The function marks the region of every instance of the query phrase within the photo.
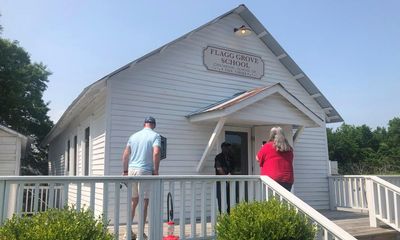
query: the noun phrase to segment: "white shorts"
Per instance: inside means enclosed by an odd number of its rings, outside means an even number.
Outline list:
[[[146,199],[148,199],[150,194],[150,187],[151,189],[150,182],[148,181],[144,181],[142,182],[133,182],[132,185],[132,198],[136,198],[139,197],[139,190],[140,188],[143,189],[144,197]],[[130,176],[153,175],[152,174],[152,172],[146,171],[139,169],[129,169],[128,174]]]

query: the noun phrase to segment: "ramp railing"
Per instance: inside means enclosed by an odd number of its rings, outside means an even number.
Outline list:
[[[400,232],[400,176],[384,176],[362,175],[345,175],[341,176],[329,176],[330,196],[331,209],[336,209],[340,210],[342,208],[353,209],[370,212],[369,213],[370,226],[375,227],[377,226],[377,220],[379,220]]]
[[[376,176],[370,176],[367,182],[367,188],[368,202],[370,203],[369,212],[370,220],[370,224],[373,228],[377,226],[377,219],[390,226],[394,229],[400,232],[400,188],[397,186]]]

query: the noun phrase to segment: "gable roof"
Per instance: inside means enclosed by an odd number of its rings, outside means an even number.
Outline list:
[[[315,100],[321,108],[325,111],[327,123],[342,122],[343,119],[332,105],[322,93],[314,84],[310,79],[301,69],[262,24],[244,4],[239,5],[239,6],[194,30],[171,42],[166,44],[159,48],[135,60],[107,76],[108,78],[128,68],[133,65],[146,59],[149,57],[162,51],[169,46],[185,38],[209,25],[210,25],[232,13],[238,14],[248,25],[260,39],[267,46],[283,65],[294,77],[300,84]]]
[[[343,119],[332,105],[287,53],[260,22],[243,3],[237,7],[227,12],[207,23],[176,39],[145,55],[123,66],[107,75],[85,88],[82,92],[72,103],[63,114],[60,119],[50,132],[45,138],[42,144],[46,144],[56,135],[53,129],[66,127],[64,118],[79,113],[74,110],[76,105],[83,101],[79,99],[91,94],[90,91],[96,91],[96,86],[105,84],[106,81],[115,75],[148,58],[160,52],[177,42],[188,37],[192,34],[204,28],[233,13],[238,14],[247,24],[259,38],[272,52],[284,66],[294,77],[307,92],[319,105],[325,112],[326,116],[326,123],[342,122]],[[58,134],[61,131],[57,131]]]
[[[15,136],[19,137],[20,138],[24,141],[27,141],[28,139],[28,137],[10,128],[0,124],[0,130],[4,130],[3,131]]]
[[[239,111],[276,93],[280,95],[301,112],[311,121],[313,126],[321,126],[324,121],[315,113],[300,101],[292,94],[288,91],[279,83],[271,85],[255,88],[245,92],[238,93],[234,95],[229,98],[222,100],[190,114],[186,117],[192,122],[200,122],[206,120],[215,119],[230,116],[234,113]]]
[[[27,136],[24,135],[10,128],[0,124],[0,131],[3,131],[7,133],[17,137],[20,139],[21,139],[21,156],[24,156],[27,150],[28,148],[29,150],[29,145],[32,140],[31,137]]]

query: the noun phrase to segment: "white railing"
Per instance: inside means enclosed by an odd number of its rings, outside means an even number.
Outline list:
[[[376,228],[377,224],[377,219],[381,220],[381,221],[395,229],[395,230],[400,231],[400,189],[399,187],[384,180],[380,178],[375,176],[371,176],[367,182],[368,196],[368,200],[370,204],[369,212],[370,220],[370,225]]]
[[[317,227],[318,231],[316,239],[335,239],[355,240],[355,238],[338,226],[314,209],[297,197],[289,192],[277,183],[270,178],[265,176],[261,176],[263,188],[262,189],[262,200],[267,200],[271,197],[274,197],[282,202],[287,202],[290,206],[295,208],[297,211],[302,213],[306,215],[310,221],[314,223]]]
[[[47,184],[43,185],[30,184],[26,184],[23,186],[19,186],[23,188],[22,210],[21,211],[22,214],[31,215],[37,212],[46,211],[49,207],[49,202],[52,202],[49,200],[50,194],[50,188]],[[54,186],[54,201],[53,199],[54,204],[53,208],[63,208],[63,203],[59,200],[62,199],[62,188],[59,186]]]
[[[179,235],[180,239],[215,239],[215,227],[218,211],[216,196],[216,183],[221,182],[221,211],[226,212],[228,193],[230,198],[229,204],[231,208],[241,201],[262,201],[274,196],[306,215],[319,228],[319,233],[316,239],[354,239],[353,237],[338,227],[301,200],[267,177],[251,176],[143,176],[139,177],[115,176],[87,177],[36,176],[34,177],[0,177],[0,225],[14,213],[21,214],[41,211],[41,201],[44,199],[46,208],[53,208],[73,204],[77,210],[88,207],[98,214],[102,214],[110,222],[110,229],[118,240],[122,232],[128,233],[126,239],[130,239],[131,229],[138,233],[138,239],[143,239],[142,234],[146,233],[150,239],[161,239],[166,232],[164,224],[166,220],[166,196],[169,191],[173,196],[174,208],[175,235]],[[130,218],[131,206],[130,201],[132,194],[132,184],[135,182],[143,183],[148,182],[151,187],[148,221],[144,228],[143,217],[143,209],[144,201],[142,196],[139,200],[137,216],[134,221]],[[226,188],[229,182],[229,194]],[[44,198],[41,194],[47,195]]]
[[[390,226],[395,230],[400,231],[400,176],[376,176],[362,175],[358,176],[352,175],[346,175],[342,176],[333,176],[329,178],[331,209],[345,208],[352,209],[364,210],[369,212],[370,226],[375,227],[377,226],[377,219]]]
[[[344,176],[335,176],[329,177],[330,206],[331,210],[334,210],[338,208],[343,208],[363,210],[368,210],[367,196],[366,189],[366,176],[346,175]]]
[[[92,209],[95,213],[104,215],[104,218],[111,222],[117,240],[119,236],[121,222],[125,226],[129,239],[132,226],[132,220],[130,216],[131,204],[125,204],[131,200],[132,190],[132,182],[150,182],[151,186],[153,190],[149,209],[150,213],[148,220],[150,222],[147,234],[150,239],[161,239],[162,233],[162,210],[161,192],[163,188],[161,184],[162,181],[160,177],[124,177],[120,176],[116,177],[109,176],[93,177],[36,176],[34,177],[0,177],[0,225],[13,214],[19,214],[32,213],[22,206],[32,204],[33,212],[37,212],[42,210],[41,200],[46,200],[44,208],[53,208],[73,204],[77,211],[84,207]],[[143,220],[143,211],[138,211],[138,232],[142,233],[138,239],[143,239]],[[139,209],[143,209],[144,200],[140,198],[139,205]],[[126,183],[129,188],[120,188],[120,183]]]
[[[378,177],[388,182],[397,186],[398,187],[400,187],[400,175],[379,175],[376,177]]]

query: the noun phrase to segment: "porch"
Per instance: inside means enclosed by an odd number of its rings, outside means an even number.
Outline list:
[[[216,197],[216,183],[221,182],[221,198],[226,200],[227,194],[225,184],[229,182],[231,207],[235,205],[236,201],[266,201],[273,196],[292,207],[309,218],[318,227],[318,234],[317,239],[356,239],[320,213],[267,177],[253,176],[163,176],[129,177],[116,176],[84,177],[39,176],[35,177],[0,177],[0,216],[1,224],[14,213],[19,214],[31,214],[54,207],[61,207],[66,204],[75,204],[77,210],[84,208],[90,208],[98,215],[102,214],[110,221],[109,228],[116,235],[116,239],[120,239],[125,232],[130,233],[132,229],[141,237],[143,232],[143,211],[137,211],[137,215],[133,221],[129,217],[131,209],[129,202],[132,194],[131,186],[133,182],[150,182],[152,190],[150,200],[148,218],[144,230],[149,239],[161,239],[166,233],[165,225],[167,204],[166,199],[168,191],[173,195],[174,210],[175,234],[180,236],[180,239],[215,239],[215,233],[214,228],[218,213]],[[369,212],[368,221],[372,227],[377,227],[380,223],[399,231],[399,222],[400,190],[398,185],[400,177],[374,176],[336,176],[330,177],[331,209],[336,210],[348,209]],[[143,208],[143,198],[139,199],[138,210]],[[226,201],[221,200],[222,212],[226,209]]]
[[[400,233],[387,225],[383,224],[376,227],[371,227],[369,221],[369,217],[368,212],[364,212],[348,210],[340,209],[342,210],[322,210],[319,212],[329,219],[344,230],[349,233],[354,237],[359,240],[398,240],[400,236]]]

